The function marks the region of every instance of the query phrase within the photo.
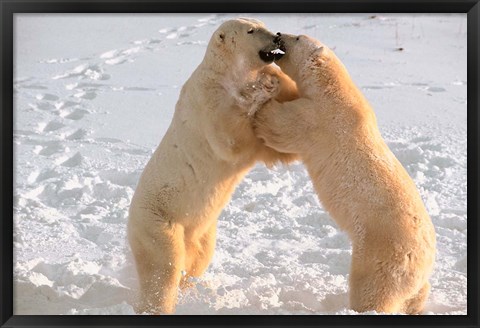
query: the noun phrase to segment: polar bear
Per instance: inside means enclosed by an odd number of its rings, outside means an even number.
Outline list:
[[[128,236],[140,282],[140,298],[136,311],[140,313],[172,313],[175,309],[178,286],[187,284],[187,277],[201,275],[206,269],[211,259],[215,246],[217,218],[239,182],[256,161],[272,164],[277,161],[287,162],[295,159],[296,155],[280,153],[266,147],[254,134],[252,122],[254,112],[265,102],[274,96],[279,101],[296,99],[296,84],[271,63],[278,53],[277,37],[266,29],[260,21],[249,19],[236,19],[225,22],[213,33],[203,60],[182,88],[171,125],[143,171],[129,208]]]
[[[264,140],[266,145],[280,152],[298,153],[306,167],[321,202],[342,230],[346,231],[352,243],[352,258],[349,282],[350,290],[350,305],[353,310],[360,312],[375,310],[379,312],[416,314],[421,312],[429,291],[429,278],[435,259],[435,230],[414,183],[400,163],[386,145],[379,132],[374,113],[367,101],[352,81],[345,67],[330,49],[316,40],[307,36],[282,35],[281,40],[284,44],[286,54],[277,63],[297,84],[300,99],[283,103],[272,100],[267,103],[256,113],[255,128],[258,137]]]

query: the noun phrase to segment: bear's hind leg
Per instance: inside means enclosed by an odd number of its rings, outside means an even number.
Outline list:
[[[178,289],[182,275],[182,272],[185,268],[185,246],[183,236],[183,228],[178,225],[166,228],[157,226],[144,229],[137,229],[130,224],[129,231],[129,237],[130,243],[135,260],[140,284],[140,299],[138,304],[135,309],[137,313],[143,313],[145,312],[154,314],[173,313],[176,306]]]
[[[383,313],[399,313],[402,311],[403,301],[399,291],[399,280],[390,274],[382,274],[382,270],[372,266],[365,259],[352,257],[352,266],[349,281],[350,307],[357,312],[375,311]]]
[[[187,272],[181,284],[182,288],[189,287],[188,277],[200,277],[206,270],[210,263],[214,253],[216,242],[216,222],[199,238],[186,240],[187,258],[186,260],[187,264]]]
[[[405,302],[404,309],[405,313],[410,314],[419,314],[423,311],[426,300],[427,300],[430,289],[430,285],[427,281],[415,296]]]

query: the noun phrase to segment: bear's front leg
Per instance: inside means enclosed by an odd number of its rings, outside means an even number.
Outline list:
[[[274,98],[279,92],[280,80],[275,76],[267,73],[261,72],[255,81],[249,82],[239,91],[239,105],[247,111],[248,116],[253,116],[258,109],[269,100]]]
[[[297,100],[281,103],[275,100],[269,101],[256,112],[253,123],[256,136],[264,141],[265,145],[279,152],[288,153],[295,153],[300,154],[308,143],[310,142],[308,133],[311,128],[307,125],[310,123],[299,117],[311,105],[311,101],[305,98],[301,98]]]
[[[267,65],[260,73],[269,74],[275,77],[279,80],[279,90],[277,94],[274,99],[281,103],[294,100],[299,98],[299,94],[296,83],[289,76],[284,73],[278,68],[272,65]]]

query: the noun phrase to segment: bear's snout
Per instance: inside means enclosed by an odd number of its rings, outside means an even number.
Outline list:
[[[274,42],[277,48],[273,51],[274,56],[274,60],[276,61],[282,58],[285,54],[286,50],[285,43],[282,39],[282,34],[279,32],[277,32],[275,38],[274,37]]]

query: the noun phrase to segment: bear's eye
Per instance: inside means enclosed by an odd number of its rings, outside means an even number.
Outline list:
[[[301,37],[297,37],[296,40],[298,41],[300,38]]]
[[[254,29],[252,28],[248,30],[247,33],[249,34],[253,34],[254,33]]]

